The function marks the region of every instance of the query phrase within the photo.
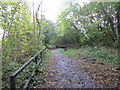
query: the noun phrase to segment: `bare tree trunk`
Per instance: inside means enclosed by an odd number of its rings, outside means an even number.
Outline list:
[[[35,27],[36,27],[35,24],[35,20],[34,9],[34,1],[33,4],[33,20],[34,26],[33,24],[34,29],[33,33],[34,31],[34,36],[36,36]]]
[[[112,30],[113,36],[112,38],[115,40],[113,40],[115,44],[116,40],[116,35],[115,31],[114,24],[112,19],[105,10],[103,4],[101,4],[103,8],[102,9],[107,19],[107,20],[109,23]]]
[[[6,31],[4,30],[2,38],[2,41],[5,37],[5,35]]]
[[[39,5],[36,12],[36,20],[38,24],[38,30],[39,28],[38,36],[38,40],[40,38],[41,32],[41,26],[40,22],[38,18],[38,12],[43,1],[44,0],[42,0]]]

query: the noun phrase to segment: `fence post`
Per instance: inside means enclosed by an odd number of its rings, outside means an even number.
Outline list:
[[[41,53],[41,59],[42,57],[41,61],[43,58],[43,50]]]
[[[16,85],[15,76],[10,76],[10,82],[11,90],[16,90]]]
[[[44,56],[44,49],[42,53],[42,59]]]
[[[36,76],[38,72],[37,61],[37,57],[35,57],[35,65],[36,63],[35,68],[35,74]]]

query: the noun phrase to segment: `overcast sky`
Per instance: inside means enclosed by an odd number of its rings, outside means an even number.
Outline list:
[[[63,7],[63,2],[64,4],[65,0],[43,0],[42,7],[42,11],[44,11],[44,13],[47,19],[52,20],[54,23],[56,21],[58,16],[61,12]],[[42,0],[27,0],[31,3],[29,4],[31,8],[32,11],[32,2],[34,2],[36,6],[34,7],[38,7],[38,6],[41,1]],[[89,0],[76,0],[79,1],[80,5],[81,4],[84,2],[89,2]]]

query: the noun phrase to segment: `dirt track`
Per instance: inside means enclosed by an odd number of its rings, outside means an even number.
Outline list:
[[[84,65],[77,64],[79,63],[75,61],[77,60],[73,60],[75,59],[71,57],[66,55],[62,54],[56,50],[52,50],[52,58],[53,59],[49,60],[49,66],[46,72],[48,73],[48,77],[46,78],[45,79],[45,83],[40,87],[45,88],[99,88],[101,87],[102,89],[102,85],[94,83],[90,76],[86,74],[88,73],[83,73],[80,69],[80,68],[84,68]]]

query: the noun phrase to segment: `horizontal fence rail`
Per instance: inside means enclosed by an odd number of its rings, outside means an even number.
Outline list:
[[[41,63],[39,62],[43,59],[46,48],[45,48],[41,50],[35,55],[24,64],[21,66],[23,67],[21,67],[13,73],[10,77],[10,82],[11,90],[16,90],[16,79],[17,77],[23,70],[24,69],[33,61],[35,61],[36,66],[35,64],[36,67]],[[32,78],[32,76],[30,76],[23,88],[23,90],[25,90],[28,86],[28,85],[30,82]],[[39,55],[40,55],[40,57],[38,61],[36,57]],[[37,73],[37,68],[36,68],[35,73]]]

